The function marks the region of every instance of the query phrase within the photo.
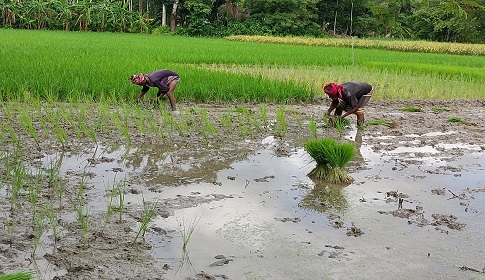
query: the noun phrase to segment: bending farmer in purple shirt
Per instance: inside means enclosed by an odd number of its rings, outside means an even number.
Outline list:
[[[171,106],[171,108],[174,112],[176,109],[176,104],[175,99],[173,94],[178,82],[180,79],[178,74],[170,70],[164,70],[155,71],[149,74],[136,74],[131,76],[130,79],[131,83],[142,86],[143,87],[139,95],[136,100],[137,103],[148,91],[150,87],[157,87],[158,89],[157,97],[159,101],[164,94],[168,96]]]
[[[351,114],[357,115],[357,124],[360,128],[364,123],[364,111],[363,107],[368,103],[372,95],[372,85],[362,82],[346,82],[341,84],[329,83],[324,86],[324,92],[333,100],[325,115],[328,117],[335,108],[335,116],[343,118]],[[342,115],[342,111],[346,111],[346,113]]]

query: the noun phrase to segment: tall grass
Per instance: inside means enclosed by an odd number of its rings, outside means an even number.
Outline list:
[[[412,98],[423,99],[484,98],[485,94],[482,89],[485,83],[485,55],[461,55],[392,51],[377,49],[356,48],[352,50],[347,46],[337,47],[271,44],[255,42],[240,42],[221,39],[195,38],[172,36],[156,36],[139,34],[81,33],[54,31],[11,30],[0,29],[0,72],[6,75],[0,82],[0,99],[20,102],[40,98],[53,102],[60,100],[73,102],[86,101],[125,102],[134,100],[141,87],[129,83],[128,78],[133,73],[146,73],[161,68],[173,69],[182,76],[175,93],[177,100],[200,101],[256,101],[260,102],[275,101],[279,102],[310,101],[321,92],[321,87],[326,81],[365,80],[375,87],[375,99],[401,99]],[[156,92],[152,89],[146,98],[154,98]],[[12,72],[11,65],[23,65]],[[164,46],[162,54],[159,49],[160,44]]]

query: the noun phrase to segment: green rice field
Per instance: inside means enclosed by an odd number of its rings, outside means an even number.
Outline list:
[[[314,45],[279,38],[278,42],[186,37],[161,35],[0,29],[0,213],[0,279],[117,279],[315,279],[315,274],[324,279],[475,279],[485,272],[483,265],[485,196],[482,175],[485,164],[483,140],[485,56],[454,49],[453,55],[435,44],[422,53],[418,41],[416,49],[400,50],[395,41],[392,49],[355,44],[332,46],[320,41]],[[324,117],[329,100],[321,89],[328,81],[343,82],[357,79],[373,85],[373,102],[365,108],[366,125],[354,126],[355,116],[333,121]],[[140,103],[134,103],[142,88],[129,82],[131,74],[151,72],[160,69],[172,69],[182,77],[175,91],[177,111],[169,111],[167,99],[155,106],[156,90],[150,90]],[[323,151],[322,144],[336,148]]]
[[[285,103],[314,102],[316,97],[322,94],[321,87],[328,81],[342,82],[350,80],[362,80],[374,85],[375,100],[424,99],[476,99],[485,97],[483,90],[485,83],[485,56],[432,53],[405,52],[344,46],[340,47],[296,45],[254,42],[242,42],[223,39],[195,38],[161,35],[15,30],[1,28],[0,55],[0,95],[3,101],[28,101],[35,98],[50,101],[89,101],[132,102],[141,89],[129,83],[129,75],[136,73],[147,73],[159,69],[170,69],[179,73],[182,79],[175,93],[178,101],[205,102],[270,102]]]

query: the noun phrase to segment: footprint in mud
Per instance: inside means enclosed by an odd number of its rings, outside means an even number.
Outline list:
[[[361,229],[357,227],[352,223],[352,225],[348,230],[346,234],[347,236],[351,236],[358,237],[364,234],[365,234]]]
[[[341,246],[339,246],[325,245],[326,249],[322,250],[318,255],[319,256],[323,256],[332,259],[343,260],[348,261],[352,260],[352,255],[356,253],[352,252],[345,252],[345,248]]]
[[[210,267],[221,266],[225,265],[226,264],[230,264],[228,263],[234,260],[233,258],[228,258],[223,255],[218,255],[213,258],[218,259],[218,261],[216,261],[209,265]]]
[[[259,182],[269,182],[268,178],[269,179],[272,179],[276,177],[273,175],[269,175],[271,176],[266,176],[261,178],[257,178],[252,181]]]
[[[275,220],[283,222],[287,222],[290,221],[295,223],[299,223],[301,220],[301,219],[297,217],[293,218],[286,217],[284,218],[274,218]]]
[[[329,225],[336,229],[339,229],[345,226],[345,224],[340,218],[340,216],[333,214],[329,214],[328,217],[329,221]],[[365,234],[362,230],[354,225],[354,223],[351,223],[351,225],[347,230],[346,234],[347,236],[351,236],[358,237],[364,234]]]

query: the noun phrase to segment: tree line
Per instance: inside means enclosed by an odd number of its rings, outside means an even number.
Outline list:
[[[236,35],[305,36],[318,37],[333,35],[383,38],[388,37],[403,39],[469,43],[485,43],[485,0],[0,0],[1,18],[1,26],[10,28],[90,31],[158,33],[171,33],[183,35],[217,37]]]

